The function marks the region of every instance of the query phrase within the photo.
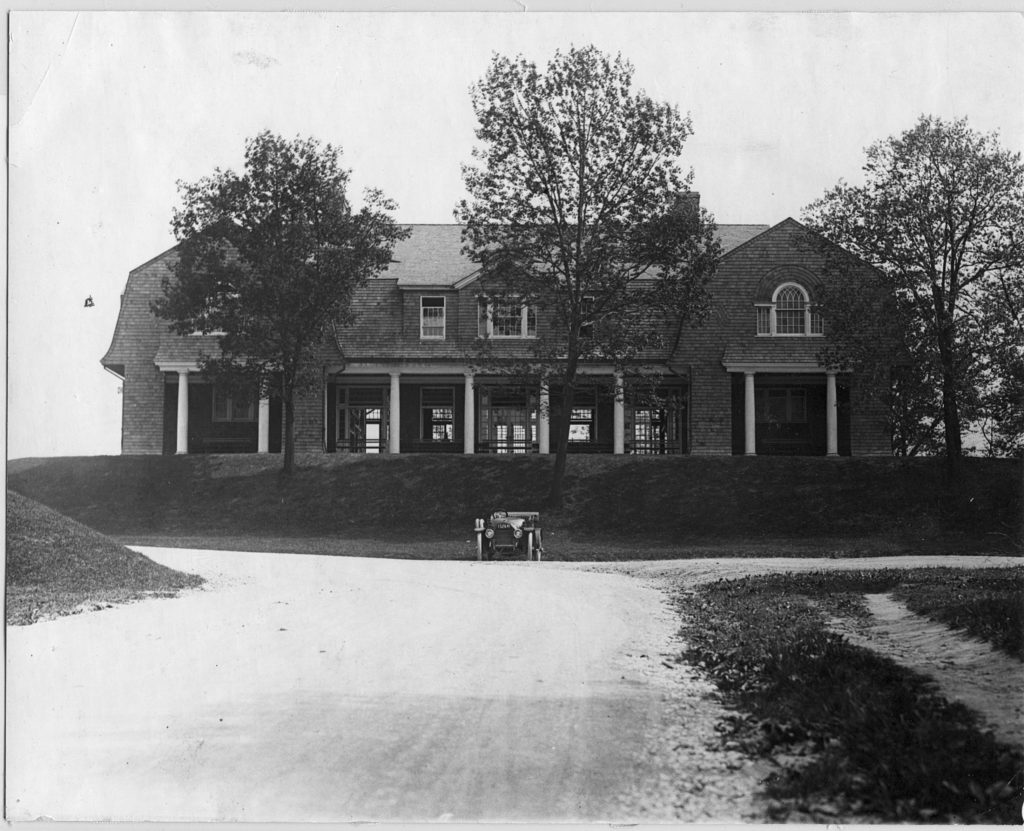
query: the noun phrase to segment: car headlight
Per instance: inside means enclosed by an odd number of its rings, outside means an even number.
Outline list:
[[[487,528],[484,532],[485,537],[489,539],[493,538],[495,533],[493,528]]]
[[[522,537],[523,533],[521,529],[517,528],[513,530],[513,534],[514,538],[518,539]]]

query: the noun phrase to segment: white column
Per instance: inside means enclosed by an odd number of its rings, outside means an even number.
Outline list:
[[[838,456],[837,400],[836,387],[836,371],[827,371],[826,376],[826,400],[827,456]]]
[[[744,408],[745,438],[745,455],[756,455],[756,430],[755,407],[755,372],[744,372],[745,387]]]
[[[540,389],[539,409],[538,418],[538,450],[539,454],[550,454],[550,399],[549,388],[546,383],[542,383]]]
[[[464,454],[473,454],[475,450],[475,404],[473,382],[473,376],[472,372],[465,372],[464,408],[464,422],[463,426]]]
[[[389,415],[388,434],[388,453],[397,455],[400,451],[400,372],[391,372],[390,377]]]
[[[258,408],[258,453],[265,454],[269,452],[269,423],[270,403],[269,398],[260,398]]]
[[[176,454],[188,454],[188,424],[189,394],[188,369],[178,370],[177,426],[176,447]]]
[[[614,384],[613,421],[613,454],[620,455],[624,454],[625,436],[625,415],[623,377],[621,372],[616,372]]]

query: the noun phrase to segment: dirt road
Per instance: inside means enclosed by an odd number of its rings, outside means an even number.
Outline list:
[[[195,592],[8,630],[8,812],[13,819],[214,820],[597,820],[741,817],[754,785],[744,780],[739,761],[704,749],[720,712],[705,683],[667,661],[678,624],[658,589],[625,576],[511,563],[418,562],[146,549],[146,553],[167,565],[204,574],[209,585]],[[655,739],[673,735],[684,718],[693,776],[680,788],[669,758],[651,750]]]

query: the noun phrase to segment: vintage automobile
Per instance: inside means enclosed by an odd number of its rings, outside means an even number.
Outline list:
[[[476,520],[477,550],[478,559],[492,560],[499,556],[518,556],[530,560],[540,561],[543,553],[542,542],[542,534],[539,512],[496,510],[485,520],[480,519]]]

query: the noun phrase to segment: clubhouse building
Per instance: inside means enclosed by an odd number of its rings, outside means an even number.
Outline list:
[[[883,408],[871,395],[856,395],[858,378],[818,363],[826,322],[816,310],[816,293],[822,284],[823,256],[819,248],[804,244],[811,232],[792,218],[775,225],[719,225],[723,255],[710,285],[711,313],[701,325],[683,324],[662,353],[642,355],[645,371],[660,373],[658,404],[631,402],[629,395],[603,395],[598,388],[616,388],[615,367],[589,363],[582,374],[602,383],[579,389],[570,413],[558,413],[556,390],[523,387],[500,375],[489,376],[466,357],[486,337],[496,355],[523,356],[547,322],[535,308],[490,303],[477,265],[461,254],[460,225],[412,225],[410,237],[396,245],[392,265],[356,295],[357,319],[321,346],[322,388],[296,402],[295,451],[311,453],[552,453],[557,419],[569,417],[571,451],[623,454],[697,454],[888,455],[891,447]],[[197,363],[203,354],[217,354],[216,335],[176,335],[149,309],[165,277],[172,275],[177,255],[174,248],[130,271],[111,345],[101,363],[123,381],[122,454],[276,453],[282,449],[282,410],[279,400],[235,400],[204,378]]]

